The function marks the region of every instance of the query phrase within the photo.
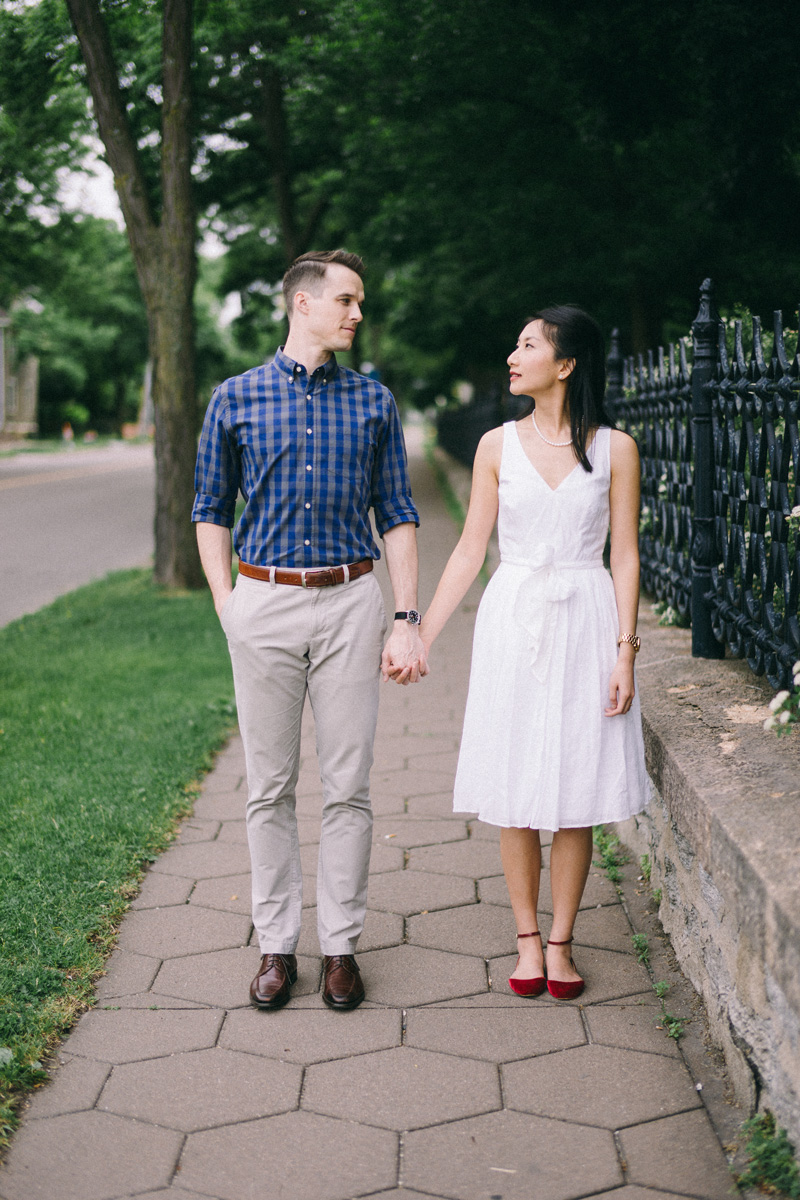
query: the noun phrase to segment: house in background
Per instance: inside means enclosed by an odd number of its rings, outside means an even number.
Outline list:
[[[38,395],[38,359],[30,355],[17,364],[10,328],[10,316],[0,309],[0,438],[21,437],[38,431],[37,411]]]

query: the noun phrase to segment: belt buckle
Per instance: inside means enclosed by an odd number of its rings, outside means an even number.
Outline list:
[[[301,586],[306,589],[308,585],[306,579],[306,569],[301,569]]]

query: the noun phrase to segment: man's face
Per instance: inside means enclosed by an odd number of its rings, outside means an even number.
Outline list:
[[[362,282],[358,274],[341,264],[335,263],[328,265],[318,293],[307,291],[297,294],[294,305],[299,308],[298,301],[304,306],[303,310],[306,317],[306,331],[326,351],[345,351],[351,348],[357,325],[362,319],[361,305],[364,300],[364,290]]]

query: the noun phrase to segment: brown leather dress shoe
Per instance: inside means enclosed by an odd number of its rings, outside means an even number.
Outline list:
[[[337,955],[333,956],[323,956],[324,977],[322,995],[324,1002],[331,1008],[346,1010],[357,1007],[365,997],[365,990],[355,958],[351,955]]]
[[[263,955],[259,969],[250,986],[251,1003],[262,1009],[277,1009],[285,1005],[290,998],[290,986],[296,982],[297,974],[297,960],[294,954],[267,953]]]

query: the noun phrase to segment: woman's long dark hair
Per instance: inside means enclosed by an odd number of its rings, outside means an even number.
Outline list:
[[[587,456],[587,443],[593,431],[601,425],[615,427],[605,408],[606,368],[605,344],[601,330],[595,319],[576,305],[555,305],[542,309],[527,320],[526,324],[538,320],[542,321],[544,335],[552,346],[555,360],[573,359],[575,365],[567,380],[566,398],[570,421],[572,442],[576,456],[585,470],[591,473],[592,465]],[[533,399],[517,419],[529,416],[536,406]]]

